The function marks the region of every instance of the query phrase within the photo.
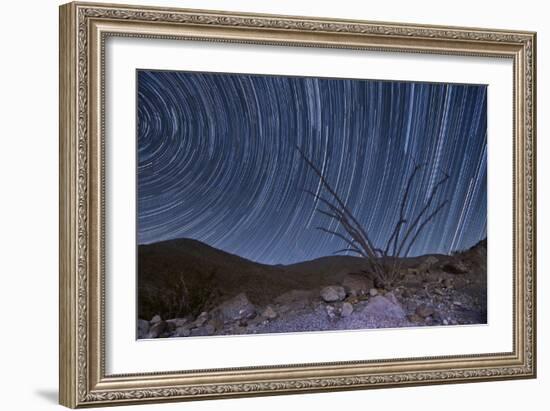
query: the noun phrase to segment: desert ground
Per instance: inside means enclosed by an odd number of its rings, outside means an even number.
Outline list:
[[[391,287],[381,287],[369,272],[369,264],[364,258],[348,256],[332,256],[290,265],[264,265],[225,252],[192,239],[179,239],[140,246],[138,252],[138,315],[137,338],[159,338],[338,330],[425,326],[447,326],[469,324],[485,324],[487,320],[487,294],[486,239],[468,249],[448,255],[429,255],[399,259],[399,280]]]

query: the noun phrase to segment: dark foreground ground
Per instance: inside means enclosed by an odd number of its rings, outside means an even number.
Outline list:
[[[138,310],[138,338],[181,337],[220,335],[378,328],[470,324],[485,324],[487,320],[486,303],[486,239],[465,251],[451,255],[429,255],[400,260],[402,280],[390,290],[376,288],[366,269],[365,261],[360,258],[345,256],[327,257],[288,266],[272,266],[259,264],[216,249],[194,240],[180,239],[139,247]]]

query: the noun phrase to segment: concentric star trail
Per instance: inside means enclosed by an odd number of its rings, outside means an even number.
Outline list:
[[[410,254],[443,253],[468,248],[487,235],[487,108],[486,85],[474,85],[212,73],[139,70],[137,74],[138,220],[138,243],[143,244],[183,237],[196,239],[223,250],[266,264],[287,264],[329,255],[346,245],[340,238],[315,230],[317,226],[328,226],[331,221],[316,211],[316,199],[303,190],[322,190],[319,179],[302,159],[296,147],[300,148],[323,173],[370,235],[374,243],[381,246],[387,241],[399,217],[399,204],[414,164],[427,163],[415,181],[412,194],[406,207],[408,215],[419,212],[432,188],[445,172],[450,178],[433,202],[434,206],[446,198],[450,202],[426,227]],[[332,222],[331,229],[339,228]]]

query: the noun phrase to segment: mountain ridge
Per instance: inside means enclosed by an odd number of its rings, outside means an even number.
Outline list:
[[[160,313],[167,317],[178,315],[183,311],[196,311],[210,307],[241,292],[245,292],[252,303],[260,305],[265,305],[281,294],[291,290],[314,289],[340,282],[346,274],[360,273],[368,270],[369,264],[367,260],[360,257],[340,255],[327,256],[288,265],[269,265],[255,262],[190,238],[180,238],[138,246],[138,314],[140,318],[149,318]],[[401,259],[403,269],[415,266],[430,255]],[[440,261],[453,260],[454,256],[436,255]],[[473,248],[459,254],[469,253]]]

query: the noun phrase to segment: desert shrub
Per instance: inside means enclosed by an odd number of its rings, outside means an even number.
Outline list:
[[[154,281],[145,278],[141,278],[138,284],[138,314],[139,318],[149,319],[158,314],[164,319],[185,317],[189,315],[194,316],[198,315],[206,306],[211,295],[214,291],[214,277],[216,273],[214,270],[204,276],[190,270],[186,272],[164,273],[158,276],[149,276],[154,278]]]
[[[427,194],[420,210],[416,215],[407,215],[406,206],[409,201],[416,177],[427,164],[415,164],[408,178],[399,206],[399,216],[394,224],[392,233],[383,246],[374,244],[365,226],[354,215],[346,204],[342,195],[335,190],[327,180],[320,169],[297,147],[302,158],[318,177],[323,190],[319,192],[308,190],[303,190],[317,200],[322,206],[317,211],[337,224],[337,230],[329,229],[331,223],[324,227],[317,227],[318,230],[337,237],[344,241],[346,247],[334,253],[354,253],[364,258],[370,266],[364,273],[373,279],[377,287],[389,289],[396,285],[402,277],[400,257],[408,257],[413,246],[418,240],[423,231],[428,225],[447,204],[449,200],[444,200],[438,203],[435,201],[440,188],[446,184],[450,177],[447,173],[441,171],[443,176],[433,186]]]

